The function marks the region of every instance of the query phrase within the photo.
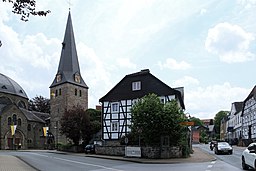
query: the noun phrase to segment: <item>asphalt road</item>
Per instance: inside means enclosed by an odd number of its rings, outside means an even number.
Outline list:
[[[166,171],[189,171],[187,170],[196,171],[223,171],[221,170],[230,171],[241,171],[241,161],[240,157],[243,149],[234,147],[234,151],[233,155],[215,155],[213,151],[210,152],[209,145],[202,144],[197,146],[201,148],[206,152],[216,157],[215,161],[204,162],[198,163],[187,163],[165,164],[149,164],[135,163],[124,161],[103,159],[74,155],[70,155],[51,153],[43,151],[22,151],[11,151],[1,152],[0,150],[0,155],[12,155],[17,156],[39,170],[44,171],[106,171],[104,170],[113,171],[159,171],[157,170]]]
[[[235,167],[235,168],[242,169],[241,162],[241,157],[242,153],[245,148],[246,147],[241,147],[233,146],[233,154],[231,155],[218,155],[214,154],[214,151],[211,151],[209,147],[209,144],[203,144],[198,146],[200,146],[200,148],[201,148],[206,151],[206,152],[215,156],[217,160],[219,160],[229,164]]]

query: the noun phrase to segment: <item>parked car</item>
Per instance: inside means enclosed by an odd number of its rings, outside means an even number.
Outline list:
[[[245,170],[249,169],[249,167],[255,169],[256,169],[256,143],[251,143],[242,153],[242,168]]]
[[[217,142],[217,143],[214,149],[215,150],[215,154],[233,154],[233,148],[228,144],[230,143],[224,142]]]
[[[86,154],[91,153],[95,153],[95,145],[93,144],[88,144],[90,145],[86,145],[85,150],[85,152]]]

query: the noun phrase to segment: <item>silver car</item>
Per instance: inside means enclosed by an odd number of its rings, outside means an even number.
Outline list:
[[[233,148],[228,144],[230,143],[224,142],[217,142],[217,143],[214,149],[215,150],[215,154],[232,154],[233,152]]]
[[[256,169],[256,143],[252,143],[243,151],[242,156],[242,168],[245,170],[249,169],[249,167],[255,169]]]

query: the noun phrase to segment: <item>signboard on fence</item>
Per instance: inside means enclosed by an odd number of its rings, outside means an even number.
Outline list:
[[[141,157],[141,148],[139,147],[127,147],[129,146],[125,147],[125,156],[128,157]]]

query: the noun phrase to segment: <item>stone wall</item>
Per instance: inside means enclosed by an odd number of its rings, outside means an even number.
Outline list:
[[[95,149],[96,154],[106,155],[117,156],[125,156],[125,146],[96,146]]]
[[[180,147],[161,147],[163,148],[157,147],[142,147],[141,150],[142,154],[142,158],[158,159],[162,158],[160,159],[171,158],[181,158],[182,156],[182,151]]]
[[[180,147],[161,147],[163,148],[157,147],[141,147],[142,158],[156,159],[173,158],[181,158],[182,156],[182,151]],[[106,155],[121,156],[125,156],[125,146],[96,146],[95,150],[96,152],[96,154]]]
[[[51,117],[50,122],[51,120],[50,132],[54,135],[56,143],[64,144],[68,144],[68,140],[65,135],[61,135],[60,130],[61,125],[60,124],[59,120],[60,121],[66,110],[70,110],[74,107],[79,106],[86,110],[88,109],[88,89],[80,86],[68,83],[64,83],[66,84],[61,84],[51,88],[50,91],[51,96],[50,101],[51,113]],[[80,93],[81,90],[81,95]]]

